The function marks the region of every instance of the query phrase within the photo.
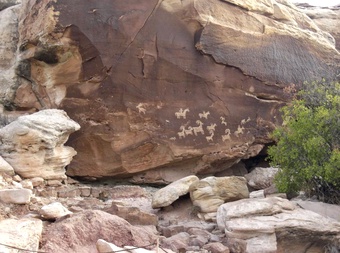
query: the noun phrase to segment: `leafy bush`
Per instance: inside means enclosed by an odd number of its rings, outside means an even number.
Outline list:
[[[281,168],[275,180],[279,190],[285,192],[296,192],[302,190],[310,194],[315,195],[321,200],[330,203],[340,203],[340,84],[335,82],[314,82],[304,84],[301,90],[296,95],[290,104],[282,108],[283,116],[283,124],[273,132],[273,137],[277,144],[269,148],[268,152],[271,165],[278,166]]]

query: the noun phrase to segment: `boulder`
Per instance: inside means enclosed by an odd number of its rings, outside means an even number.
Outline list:
[[[243,177],[231,176],[233,177],[208,177],[201,180],[195,183],[190,186],[190,197],[192,201],[194,206],[198,206],[201,212],[206,213],[216,212],[219,206],[226,202],[232,201],[249,197],[249,192],[247,186],[246,179]]]
[[[185,194],[189,193],[189,189],[192,184],[198,182],[199,178],[196,176],[188,176],[186,177],[178,180],[174,182],[159,190],[153,194],[152,203],[152,207],[155,208],[165,207],[170,205],[181,196],[185,195]]]
[[[73,213],[71,212],[59,202],[55,202],[44,206],[40,209],[39,213],[42,217],[43,218],[47,220],[55,220],[62,217]]]
[[[189,246],[190,240],[190,236],[188,233],[184,232],[180,232],[180,233],[174,235],[170,237],[162,239],[161,242],[161,246],[167,248],[168,248],[176,252],[182,251],[187,249]]]
[[[292,202],[276,197],[271,198],[259,199],[245,199],[227,203],[220,206],[217,212],[217,223],[220,229],[225,232],[226,236],[231,239],[242,240],[246,245],[246,252],[252,253],[259,252],[267,253],[276,252],[306,252],[307,250],[311,252],[323,252],[324,248],[339,244],[340,223],[322,216],[313,212],[296,207]]]
[[[158,224],[158,217],[154,214],[140,210],[138,207],[132,206],[125,206],[125,205],[118,202],[118,203],[113,202],[111,207],[104,210],[107,212],[118,216],[128,221],[130,224],[135,225],[150,225],[157,226]]]
[[[0,248],[0,252],[6,253],[19,252],[19,251],[24,252],[37,252],[39,249],[39,242],[41,238],[42,234],[43,225],[41,220],[37,219],[29,218],[25,218],[21,219],[6,219],[0,221],[0,235],[1,241]],[[11,246],[13,247],[7,247],[6,245]],[[22,250],[17,251],[21,248]]]
[[[130,245],[138,247],[143,247],[152,244],[156,245],[156,235],[140,227],[134,227],[126,221],[118,216],[109,214],[105,212],[97,210],[90,210],[73,214],[68,218],[62,220],[51,224],[46,231],[42,243],[41,251],[52,253],[68,252],[69,253],[76,253],[80,252],[85,253],[96,252],[96,243],[99,237],[100,238],[108,242],[113,243],[119,247]]]
[[[265,168],[257,167],[256,167],[249,173],[244,176],[247,180],[248,181],[248,185],[252,187],[253,189],[260,190],[265,189],[271,186],[273,183],[275,176],[279,170],[278,168],[270,167]]]
[[[203,246],[203,249],[208,250],[208,252],[213,253],[228,253],[230,252],[228,247],[219,242],[212,242],[210,243],[209,243]]]
[[[14,204],[25,204],[29,203],[32,195],[32,191],[29,189],[1,189],[0,192],[0,201],[5,203]]]
[[[13,168],[17,174],[24,178],[28,178],[41,177],[45,179],[66,179],[65,166],[69,164],[76,152],[73,148],[64,146],[70,134],[79,129],[79,125],[68,117],[64,111],[55,109],[49,109],[40,111],[30,115],[21,116],[15,121],[0,129],[0,139],[2,144],[0,147],[0,154]]]
[[[330,204],[321,202],[304,200],[294,199],[292,201],[302,208],[308,210],[312,211],[321,215],[325,217],[331,218],[340,222],[340,206],[338,205]]]
[[[195,0],[181,1],[133,0],[113,2],[109,0],[95,1],[69,0],[32,0],[23,2],[19,20],[18,45],[17,72],[21,79],[10,87],[16,93],[9,103],[10,109],[37,110],[44,108],[61,108],[82,126],[81,130],[72,136],[68,142],[78,153],[67,170],[68,176],[89,177],[117,177],[132,178],[141,183],[167,183],[192,174],[210,175],[227,169],[243,159],[255,156],[271,141],[269,133],[280,123],[279,108],[290,99],[284,91],[287,86],[321,78],[336,79],[339,63],[339,55],[330,36],[322,31],[304,14],[286,1],[239,1]]]
[[[13,167],[0,156],[0,172],[3,172],[14,175],[15,174],[14,171]]]

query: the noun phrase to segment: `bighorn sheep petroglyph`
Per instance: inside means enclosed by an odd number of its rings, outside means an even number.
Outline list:
[[[183,130],[177,133],[179,137],[179,139],[185,138],[185,127],[183,126],[180,127],[181,130]]]
[[[212,134],[210,136],[206,136],[206,139],[208,142],[213,141],[214,132],[209,132]]]
[[[220,116],[222,117],[220,117],[221,123],[222,124],[224,125],[227,126],[227,122],[225,121],[225,117]]]
[[[189,108],[184,109],[184,111],[181,107],[180,109],[177,113],[176,111],[175,114],[178,120],[179,119],[182,117],[184,119],[186,119],[186,116],[187,112],[190,112]]]
[[[229,140],[231,139],[230,134],[231,136],[231,132],[230,129],[225,129],[225,131],[226,135],[222,135],[222,139],[223,143],[224,141]]]
[[[203,124],[204,123],[199,120],[198,120],[195,122],[199,125],[196,127],[192,127],[192,128],[194,132],[194,133],[196,137],[198,133],[200,133],[204,135]]]

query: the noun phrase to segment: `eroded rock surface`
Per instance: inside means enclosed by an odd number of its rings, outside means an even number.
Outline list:
[[[316,24],[323,30],[330,33],[334,38],[335,40],[335,45],[338,51],[340,50],[340,32],[338,28],[339,28],[340,24],[340,5],[328,8],[315,7],[311,6],[299,6],[302,11],[309,17],[312,19],[315,24]]]
[[[40,111],[36,113],[19,117],[17,120],[0,129],[0,137],[1,143],[0,150],[0,154],[13,168],[16,173],[25,178],[41,177],[45,179],[66,179],[65,166],[69,164],[76,152],[73,148],[64,146],[70,134],[79,129],[80,127],[77,123],[70,119],[64,111],[55,109],[49,109]]]
[[[308,17],[287,1],[268,1],[170,0],[158,1],[154,0],[102,1],[32,0],[23,2],[19,16],[17,73],[21,78],[19,83],[9,87],[15,91],[15,97],[9,101],[10,109],[39,110],[46,108],[62,108],[83,128],[69,139],[69,143],[78,153],[68,168],[67,175],[85,177],[134,176],[133,181],[139,183],[167,183],[192,174],[209,175],[227,169],[239,161],[257,155],[270,140],[268,134],[279,121],[278,110],[288,99],[283,90],[289,85],[322,78],[335,79],[339,63],[339,53],[335,48],[333,38],[322,30]]]
[[[246,252],[252,253],[259,252],[267,253],[276,252],[306,252],[307,250],[311,252],[324,252],[325,247],[336,247],[340,241],[339,235],[340,231],[340,223],[322,216],[316,213],[298,208],[292,203],[285,199],[276,198],[256,199],[248,199],[227,203],[220,206],[217,213],[217,223],[220,229],[225,231],[226,237],[242,241],[246,246]]]
[[[201,212],[206,213],[216,212],[219,206],[226,202],[233,201],[249,197],[249,192],[247,186],[247,180],[243,177],[239,177],[233,176],[231,177],[208,177],[194,183],[190,187],[190,196],[194,206],[198,206]]]

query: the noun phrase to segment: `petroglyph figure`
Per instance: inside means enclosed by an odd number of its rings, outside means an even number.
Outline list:
[[[183,126],[180,127],[181,130],[183,130],[177,133],[179,137],[179,139],[185,138],[185,127]]]
[[[227,126],[227,122],[225,121],[225,117],[220,116],[222,117],[220,117],[221,123],[222,124],[224,125]]]
[[[184,109],[184,111],[181,107],[180,109],[177,113],[176,111],[175,114],[178,120],[179,119],[182,117],[184,119],[186,119],[186,116],[187,112],[190,112],[189,108]]]
[[[145,114],[146,113],[146,109],[142,107],[145,105],[143,103],[139,103],[136,107],[138,109],[139,113],[141,113]]]
[[[192,127],[192,128],[194,132],[194,133],[196,137],[198,133],[200,133],[204,135],[203,124],[204,123],[199,120],[196,121],[196,122],[198,126],[196,127]]]
[[[209,133],[214,132],[215,131],[215,127],[218,126],[214,123],[215,124],[210,124],[210,125],[206,127]]]
[[[170,140],[175,141],[176,139],[176,137],[171,137]]]
[[[210,132],[211,135],[210,136],[206,136],[206,139],[208,142],[213,141],[214,132]]]
[[[231,139],[230,134],[231,136],[231,132],[230,129],[225,129],[225,131],[226,135],[222,135],[222,139],[223,143],[224,141],[229,140]]]
[[[239,135],[244,133],[244,129],[243,125],[242,128],[239,124],[238,127],[238,128],[234,133],[236,137],[239,137]]]
[[[250,121],[250,117],[246,118],[248,119],[242,119],[241,121],[241,125],[243,125]]]
[[[188,128],[189,129],[184,129],[185,134],[188,136],[189,135],[193,135],[193,129],[190,125]]]
[[[199,113],[199,117],[200,119],[204,118],[207,119],[208,117],[209,114],[210,116],[210,112],[209,111],[205,112],[207,111],[203,111],[202,113]]]

